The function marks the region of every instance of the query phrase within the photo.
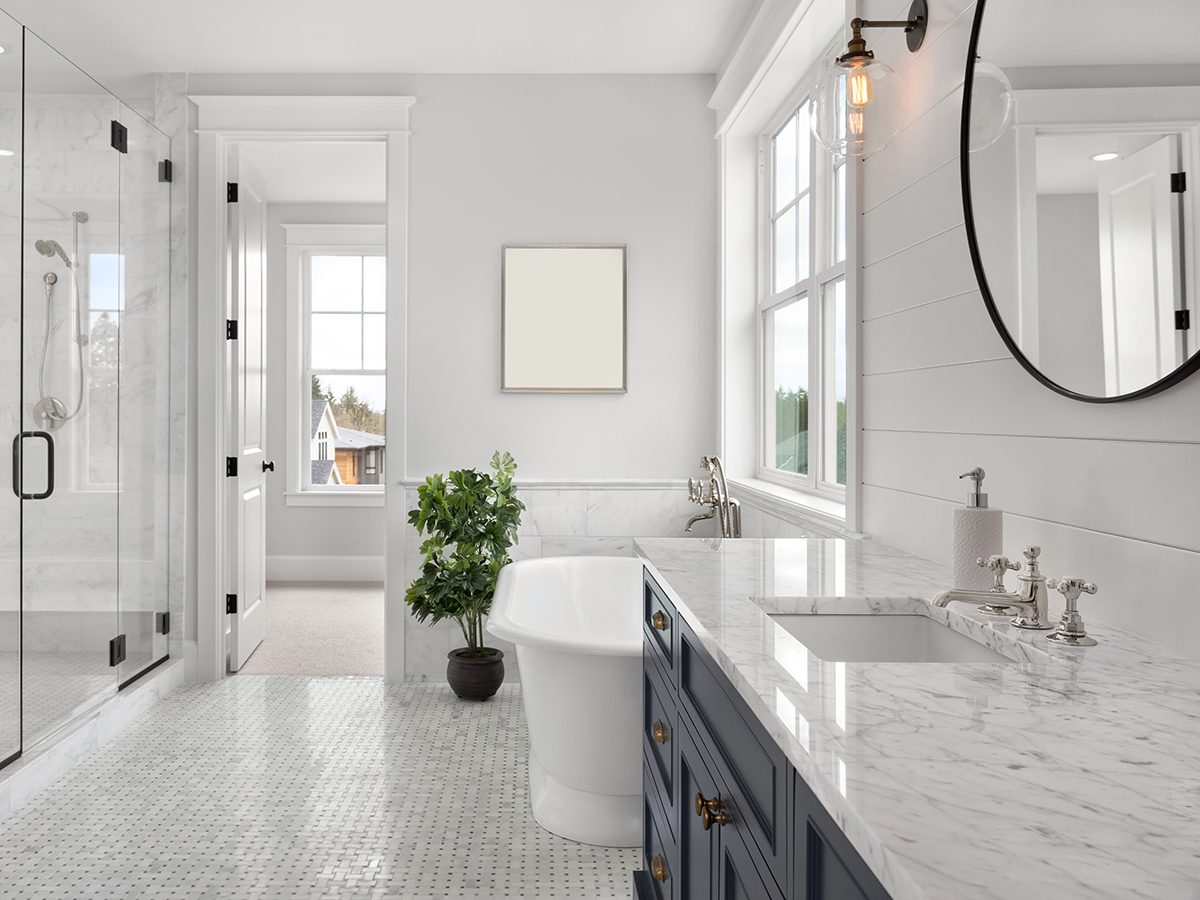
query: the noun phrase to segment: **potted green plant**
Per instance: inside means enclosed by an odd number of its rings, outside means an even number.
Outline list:
[[[493,696],[504,679],[503,651],[484,646],[483,620],[490,610],[499,571],[510,561],[508,551],[516,541],[523,504],[517,497],[513,478],[517,465],[511,454],[496,452],[491,459],[490,474],[466,468],[429,476],[418,489],[417,507],[409,512],[409,521],[424,538],[420,548],[423,559],[421,573],[406,590],[406,601],[418,621],[436,623],[444,619],[454,619],[461,629],[466,645],[448,653],[447,679],[458,698],[484,700]]]

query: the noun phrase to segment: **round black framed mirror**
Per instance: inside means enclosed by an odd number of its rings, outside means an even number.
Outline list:
[[[1053,391],[1081,401],[1108,404],[1148,396],[1177,384],[1200,368],[1200,276],[1200,66],[1193,39],[1200,30],[1200,3],[1172,0],[1130,6],[1126,0],[1096,0],[1082,18],[1076,5],[1030,0],[978,0],[966,59],[960,139],[960,164],[966,233],[977,280],[990,317],[1009,350],[1029,373]]]

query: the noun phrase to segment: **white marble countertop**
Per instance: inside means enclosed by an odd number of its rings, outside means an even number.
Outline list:
[[[1046,632],[1019,632],[960,603],[939,611],[928,601],[951,582],[947,570],[869,540],[715,540],[711,539],[638,539],[635,547],[699,638],[895,900],[975,900],[979,898],[1162,898],[1200,900],[1200,663],[1089,618],[1081,602],[1088,630],[1101,643],[1092,648],[1061,648],[1044,641]],[[915,612],[945,621],[1014,659],[1010,664],[836,663],[818,659],[767,616],[767,612]]]

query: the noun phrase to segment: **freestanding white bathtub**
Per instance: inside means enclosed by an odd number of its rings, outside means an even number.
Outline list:
[[[582,843],[621,847],[641,845],[642,774],[640,745],[642,640],[641,635],[642,561],[631,557],[555,557],[510,563],[500,574],[487,628],[491,634],[515,644],[531,747],[529,765],[532,811],[536,821],[550,832]]]

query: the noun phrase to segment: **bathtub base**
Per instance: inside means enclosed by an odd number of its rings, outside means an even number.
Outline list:
[[[529,761],[532,814],[540,826],[554,834],[577,842],[608,847],[637,847],[641,845],[642,829],[642,795],[607,795],[577,790],[549,777],[531,751]]]

